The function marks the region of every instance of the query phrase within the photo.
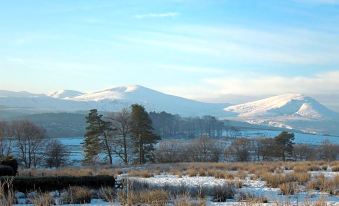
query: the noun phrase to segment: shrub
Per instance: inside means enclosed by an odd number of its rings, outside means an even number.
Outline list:
[[[10,166],[4,165],[0,165],[0,176],[14,176],[15,174],[15,173],[14,169]]]
[[[70,186],[81,186],[93,188],[99,188],[103,186],[107,186],[114,187],[115,181],[112,176],[83,176],[79,177],[65,176],[58,176],[56,177],[14,177],[13,182],[13,188],[17,191],[24,192],[29,191],[33,188],[39,191],[45,192],[46,191],[50,191],[68,188]],[[1,177],[0,180],[1,181],[5,178]]]
[[[89,189],[86,187],[72,186],[67,190],[67,194],[63,196],[62,200],[64,204],[81,204],[90,203],[91,201],[91,193]]]
[[[339,172],[339,166],[334,166],[333,168],[332,166],[332,171],[335,172]]]
[[[224,185],[215,186],[217,187],[213,188],[212,194],[213,198],[213,201],[218,202],[224,202],[228,199],[230,199],[234,197],[235,191],[234,193],[234,188],[229,184],[222,184]]]
[[[4,165],[12,167],[13,171],[14,171],[14,175],[16,175],[18,171],[18,163],[16,159],[11,156],[7,156],[5,157],[1,157],[0,160],[0,165]]]

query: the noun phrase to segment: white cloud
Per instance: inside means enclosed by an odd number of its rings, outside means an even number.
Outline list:
[[[236,62],[265,63],[303,65],[311,65],[332,64],[339,63],[339,47],[337,43],[339,40],[339,36],[335,33],[323,31],[307,30],[296,28],[269,28],[263,29],[245,28],[228,25],[218,27],[186,25],[175,27],[169,27],[160,32],[140,32],[135,36],[122,37],[121,39],[132,43],[136,45],[147,46],[150,48],[158,48],[164,50],[172,50],[178,52],[197,55],[204,55],[204,58],[221,59],[227,62]]]
[[[135,15],[134,17],[138,19],[151,18],[160,18],[175,17],[181,14],[177,13],[178,12],[165,12],[163,13],[150,13]]]
[[[201,81],[200,85],[188,85],[168,87],[161,88],[163,91],[180,96],[196,99],[215,99],[222,98],[226,95],[243,95],[252,96],[273,95],[292,92],[295,93],[302,93],[307,95],[328,94],[339,94],[339,71],[334,71],[332,72],[322,73],[311,76],[294,76],[290,77],[284,76],[249,74],[245,76],[229,76],[205,79]]]
[[[226,72],[221,68],[204,67],[194,66],[173,65],[159,65],[158,68],[167,71],[183,72],[188,73],[194,73],[211,74],[222,74]]]

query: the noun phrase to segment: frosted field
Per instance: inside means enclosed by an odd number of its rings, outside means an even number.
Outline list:
[[[238,180],[242,182],[242,188],[237,189],[237,193],[243,192],[252,194],[258,197],[265,197],[270,202],[264,204],[262,203],[258,205],[276,205],[276,202],[282,203],[286,202],[290,205],[297,205],[305,201],[310,202],[315,202],[321,199],[326,200],[327,205],[331,205],[335,206],[339,205],[339,196],[334,196],[327,193],[315,191],[303,191],[299,192],[294,195],[282,195],[279,188],[272,188],[267,186],[265,181],[257,180],[251,180],[250,177],[246,177],[245,180]],[[231,180],[219,179],[212,177],[203,177],[197,176],[193,177],[185,176],[180,177],[173,175],[161,174],[163,175],[156,175],[153,177],[146,178],[138,177],[129,177],[130,180],[132,180],[152,185],[159,188],[168,186],[172,186],[194,188],[212,188],[216,186],[220,186],[229,182]],[[220,206],[227,205],[237,205],[241,204],[234,199],[230,199],[225,202],[220,203],[218,202],[212,202],[210,198],[207,197],[207,205],[216,205]],[[333,178],[337,175],[339,175],[339,172],[324,171],[320,172],[311,172],[311,176],[315,176],[323,174],[328,178]]]

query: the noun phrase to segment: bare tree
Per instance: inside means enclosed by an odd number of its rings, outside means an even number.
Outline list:
[[[248,139],[244,138],[235,139],[229,147],[229,149],[228,149],[232,156],[233,157],[238,161],[249,161],[250,159],[250,152],[252,148],[251,147],[251,141]]]
[[[321,145],[319,148],[319,152],[320,158],[321,160],[332,161],[336,160],[338,158],[339,150],[339,145],[333,144],[328,140],[325,140]]]
[[[10,138],[10,127],[8,123],[3,121],[0,121],[0,155],[3,156],[9,156],[12,152],[12,138]]]
[[[112,152],[118,156],[126,165],[129,163],[130,159],[129,157],[131,145],[132,141],[130,136],[131,128],[131,115],[130,111],[126,108],[125,108],[120,111],[121,112],[111,114],[108,118],[111,122],[113,126],[112,126],[115,130],[110,134],[111,136]]]
[[[187,157],[188,157],[187,153],[185,152],[187,147],[189,144],[176,140],[165,140],[160,142],[155,152],[156,161],[160,163],[166,163],[181,162],[185,162],[189,161]]]
[[[316,160],[317,153],[314,148],[313,149],[310,145],[304,144],[296,144],[294,147],[293,151],[293,155],[294,157],[297,161],[312,160]]]
[[[204,136],[204,137],[199,138],[192,141],[191,145],[187,148],[187,152],[191,157],[191,161],[202,162],[218,162],[221,154],[221,151],[217,144],[217,140],[210,138]]]
[[[63,145],[59,140],[50,140],[46,146],[45,153],[45,162],[47,167],[58,167],[66,165],[69,159],[68,157],[69,157],[70,152],[66,146],[67,145]]]
[[[19,160],[23,163],[26,168],[36,167],[38,163],[41,159],[41,155],[39,153],[42,149],[46,135],[46,133],[44,129],[40,127],[29,121],[23,120],[21,121],[14,121],[12,124],[12,128],[13,136],[16,140],[16,146],[18,150],[19,156]]]

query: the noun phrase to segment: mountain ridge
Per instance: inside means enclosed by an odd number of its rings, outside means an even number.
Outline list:
[[[61,90],[47,95],[24,92],[15,92],[0,90],[0,111],[22,111],[28,113],[75,112],[83,112],[95,108],[101,111],[108,112],[117,111],[136,103],[144,105],[148,111],[154,111],[158,112],[165,111],[170,113],[188,117],[197,116],[212,115],[222,119],[233,119],[257,125],[265,125],[290,129],[296,129],[308,132],[334,133],[339,134],[339,130],[333,125],[339,118],[337,113],[329,109],[311,97],[296,93],[290,93],[284,94],[236,105],[231,105],[227,103],[207,103],[167,94],[145,87],[138,85],[126,85],[87,93],[71,90]]]

